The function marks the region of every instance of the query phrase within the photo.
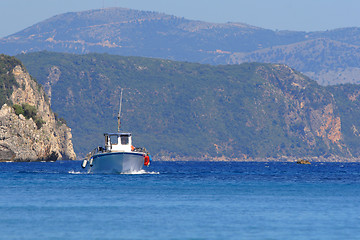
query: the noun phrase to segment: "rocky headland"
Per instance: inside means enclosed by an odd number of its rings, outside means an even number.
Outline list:
[[[62,122],[58,120],[56,116],[51,110],[49,101],[42,88],[29,74],[20,62],[11,57],[0,55],[0,79],[8,91],[5,93],[0,91],[2,102],[2,106],[0,110],[0,161],[53,161],[63,159],[77,159],[73,149],[71,129]],[[30,117],[26,114],[27,108],[32,109],[32,116]]]

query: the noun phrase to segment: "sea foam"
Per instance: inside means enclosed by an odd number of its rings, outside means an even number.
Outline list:
[[[149,172],[142,169],[143,170],[136,171],[132,171],[121,173],[122,174],[133,175],[148,174],[161,174],[158,172]]]

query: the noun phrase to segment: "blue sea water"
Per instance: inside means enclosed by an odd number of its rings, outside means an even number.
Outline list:
[[[24,163],[0,163],[0,239],[263,239],[360,239],[360,163],[314,163],[310,165],[300,165],[293,163],[250,163],[228,162],[155,162],[142,174],[88,174],[81,169],[80,162],[68,161],[60,161],[51,163],[42,162]]]

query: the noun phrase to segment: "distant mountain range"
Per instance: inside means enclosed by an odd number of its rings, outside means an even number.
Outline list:
[[[53,109],[66,119],[73,132],[73,140],[75,151],[80,157],[103,142],[103,132],[116,130],[116,120],[120,88],[124,88],[122,130],[133,132],[135,146],[145,146],[158,159],[206,159],[210,160],[272,158],[285,160],[289,157],[319,157],[330,158],[334,156],[347,158],[360,157],[360,85],[320,86],[314,81],[285,65],[277,64],[246,63],[238,65],[221,65],[217,66],[138,57],[127,57],[104,54],[94,54],[78,55],[61,53],[39,52],[18,55],[28,70],[45,88]]]
[[[274,31],[239,23],[229,23],[219,24],[196,21],[154,12],[132,10],[121,8],[104,9],[62,14],[53,17],[7,37],[0,39],[0,52],[12,55],[44,50],[51,51],[73,53],[87,53],[91,52],[116,54],[127,56],[141,56],[183,61],[216,64],[236,64],[244,62],[269,62],[286,64],[304,73],[324,85],[349,82],[354,83],[360,83],[360,28],[347,28],[316,32],[278,31]]]

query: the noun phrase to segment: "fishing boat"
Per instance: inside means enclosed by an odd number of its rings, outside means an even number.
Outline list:
[[[98,147],[88,154],[88,156],[84,159],[82,163],[82,167],[85,168],[88,166],[89,172],[98,173],[132,173],[141,171],[143,168],[143,166],[149,166],[151,161],[151,157],[145,148],[135,148],[132,144],[132,133],[120,132],[120,126],[121,122],[120,120],[122,100],[122,95],[123,91],[121,89],[120,102],[120,106],[118,116],[118,132],[114,133],[104,133],[105,141],[104,147]]]

